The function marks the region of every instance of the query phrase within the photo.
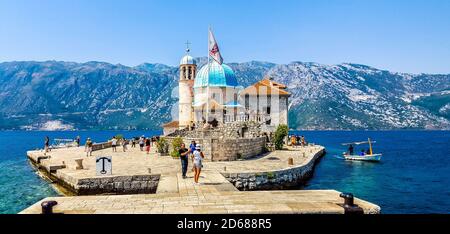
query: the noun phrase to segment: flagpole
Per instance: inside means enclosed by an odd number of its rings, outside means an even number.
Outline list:
[[[206,118],[207,124],[209,121],[209,105],[210,101],[209,86],[210,61],[210,38],[211,28],[209,25],[208,32],[208,49],[207,58],[208,56],[207,63],[207,72],[208,70],[207,77],[207,85],[206,89],[207,93],[207,107]]]

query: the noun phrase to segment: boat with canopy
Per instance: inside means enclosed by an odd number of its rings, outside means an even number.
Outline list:
[[[373,154],[373,149],[372,145],[377,142],[375,141],[371,141],[370,137],[367,141],[356,142],[346,143],[341,144],[349,147],[347,152],[344,152],[343,155],[346,160],[365,161],[375,162],[379,162],[381,159],[382,155],[381,153],[377,154]],[[364,145],[366,144],[370,145],[369,146],[369,148],[367,152],[363,151],[358,155],[354,153],[354,147],[352,146]]]

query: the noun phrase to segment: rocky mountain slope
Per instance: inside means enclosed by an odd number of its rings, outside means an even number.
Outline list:
[[[162,123],[171,120],[171,112],[177,101],[178,68],[161,64],[144,64],[134,67],[97,62],[79,63],[49,61],[45,62],[14,62],[0,63],[0,129],[42,129],[46,130],[65,129],[158,129]],[[229,63],[235,71],[241,85],[247,86],[268,75],[276,81],[286,84],[292,95],[290,103],[290,127],[296,129],[450,129],[450,75],[404,74],[388,72],[362,65],[344,64],[331,66],[312,63],[295,62],[285,65],[254,61],[245,63]],[[205,64],[205,58],[199,58],[199,65]]]

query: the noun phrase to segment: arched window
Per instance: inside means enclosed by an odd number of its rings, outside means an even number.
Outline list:
[[[191,80],[192,78],[192,74],[191,67],[188,67],[188,72],[187,79]]]
[[[182,69],[182,79],[186,79],[186,69],[184,66]]]

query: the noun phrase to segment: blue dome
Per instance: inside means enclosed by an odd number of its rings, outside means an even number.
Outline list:
[[[232,69],[228,65],[224,64],[221,65],[215,61],[211,61],[209,68],[209,73],[208,70],[208,65],[204,65],[199,71],[196,76],[194,83],[194,88],[208,87],[236,87],[239,85],[236,77]]]

